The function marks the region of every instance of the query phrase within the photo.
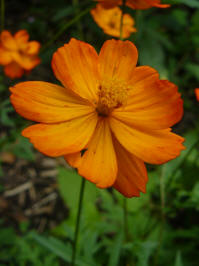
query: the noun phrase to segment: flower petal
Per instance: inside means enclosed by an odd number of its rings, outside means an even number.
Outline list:
[[[78,96],[71,93],[67,89],[60,86],[45,82],[34,81],[30,82],[23,82],[16,85],[10,88],[12,94],[10,98],[13,105],[18,113],[27,119],[34,121],[46,123],[54,123],[61,122],[73,119],[93,112],[93,108],[87,104],[87,102],[82,99]]]
[[[199,88],[196,88],[195,91],[195,93],[197,101],[199,101]]]
[[[16,78],[20,78],[24,73],[24,71],[22,67],[15,62],[11,62],[11,63],[5,66],[4,69],[5,74],[12,79]]]
[[[19,31],[16,33],[15,33],[14,37],[17,41],[19,43],[24,43],[28,42],[29,38],[29,35],[27,31],[25,30],[21,30]]]
[[[96,102],[98,97],[97,98],[98,79],[99,81],[97,65],[98,67],[98,56],[94,48],[88,44],[74,39],[72,39],[69,43],[58,49],[53,56],[52,63],[52,67],[57,78],[64,86],[72,90],[76,93],[92,102]]]
[[[28,47],[26,53],[29,55],[34,55],[39,53],[40,45],[40,43],[36,41],[32,41],[28,42]]]
[[[132,73],[137,63],[138,55],[137,49],[133,43],[129,41],[125,41],[115,40],[112,39],[105,42],[101,49],[99,56],[99,69],[101,77],[102,80],[111,79],[117,79],[125,81],[129,81],[132,75]]]
[[[99,4],[96,7],[91,10],[91,14],[93,18],[98,25],[98,26],[102,28],[105,33],[115,37],[120,37],[120,24],[122,11],[119,7],[115,7],[110,9],[103,7],[103,5]],[[132,17],[128,14],[124,14],[123,17],[123,25],[122,32],[123,38],[128,38],[131,34],[132,32],[136,32],[136,30],[134,27],[135,22],[134,21]]]
[[[114,145],[117,157],[118,167],[118,174],[115,184],[114,182],[114,187],[121,193],[125,196],[127,197],[138,196],[140,191],[144,193],[146,192],[146,184],[148,180],[147,171],[145,166],[142,160],[139,159],[135,156],[124,149],[118,141],[114,139]]]
[[[143,88],[133,88],[130,98],[131,98],[124,107],[116,109],[112,114],[116,118],[134,127],[154,129],[164,129],[172,126],[178,122],[182,118],[183,112],[183,102],[176,86],[172,83],[166,80],[159,80],[150,85],[144,84]]]
[[[15,39],[18,47],[19,50],[20,48],[20,51],[25,51],[27,49],[28,45],[29,35],[27,31],[25,30],[21,30],[17,32],[14,36]]]
[[[181,144],[184,140],[183,138],[171,132],[170,133],[170,129],[160,130],[155,130],[141,129],[134,128],[114,118],[110,118],[110,122],[111,128],[114,134],[123,147],[136,156],[142,160],[149,163],[154,164],[161,164],[175,158],[179,155],[181,150],[184,150],[184,146]]]
[[[103,119],[99,121],[95,131],[92,138],[86,147],[86,149],[82,156],[78,153],[79,154],[72,154],[64,157],[74,167],[78,167],[78,173],[90,181],[94,183],[100,188],[106,188],[112,186],[116,178],[117,172],[117,164],[116,157],[112,141],[112,138],[107,119]]]
[[[170,5],[162,4],[160,4],[160,0],[127,0],[127,1],[126,5],[133,9],[142,9],[140,10],[147,9],[153,7],[165,8],[170,7]]]
[[[46,155],[54,157],[64,155],[70,153],[74,153],[83,149],[86,145],[92,136],[96,126],[97,120],[97,115],[94,113],[84,116],[61,123],[57,124],[37,124],[29,127],[22,131],[22,135],[30,139],[30,141],[34,146],[38,150]]]
[[[25,55],[27,54],[21,54],[17,52],[13,52],[12,55],[13,60],[15,60],[20,66],[26,70],[30,70],[34,68],[34,67],[40,63],[40,61],[39,57],[35,56]]]
[[[6,65],[10,63],[11,63],[12,59],[11,55],[9,51],[3,48],[0,48],[0,65]]]
[[[16,50],[18,49],[17,44],[14,38],[9,31],[4,30],[0,35],[0,40],[3,47],[9,50]]]

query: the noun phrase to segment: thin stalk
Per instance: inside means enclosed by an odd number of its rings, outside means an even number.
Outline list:
[[[5,4],[4,0],[1,0],[1,31],[5,30],[4,29],[5,19]]]
[[[123,221],[125,239],[127,242],[128,238],[128,217],[127,204],[127,200],[125,197],[123,200]],[[123,0],[122,3],[122,8],[120,24],[120,40],[123,40],[123,20],[125,8],[126,0]]]
[[[162,169],[160,177],[160,195],[161,213],[161,221],[159,235],[158,245],[156,253],[154,260],[154,266],[158,265],[158,260],[162,244],[163,232],[164,232],[165,222],[165,215],[164,211],[165,207],[165,186],[164,182],[165,172],[165,166],[163,166]]]
[[[42,53],[48,46],[49,46],[59,38],[64,32],[66,30],[71,26],[81,19],[84,16],[90,12],[90,11],[93,7],[93,5],[91,6],[80,13],[76,16],[70,21],[61,28],[54,36],[50,41],[45,44],[41,50]]]
[[[123,12],[121,12],[120,27],[120,40],[123,40],[123,20],[125,9],[126,0],[122,0],[122,6],[121,11]]]
[[[125,241],[129,240],[128,239],[128,217],[127,204],[127,200],[125,197],[123,200],[123,221],[124,231]]]
[[[80,11],[79,6],[79,0],[72,0],[73,6],[75,10],[75,16],[79,16],[78,15]],[[81,27],[80,21],[77,21],[77,26],[81,40],[83,38],[82,25]]]
[[[71,262],[71,266],[75,266],[75,262],[76,256],[77,245],[79,229],[80,222],[82,209],[83,203],[83,198],[85,187],[85,181],[86,181],[83,177],[82,180],[80,191],[78,207],[78,211],[77,216],[75,228],[75,233],[73,245],[72,256]]]

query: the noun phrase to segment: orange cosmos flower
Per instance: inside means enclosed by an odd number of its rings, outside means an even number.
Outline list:
[[[147,9],[152,7],[165,8],[170,7],[170,5],[166,4],[161,4],[161,0],[127,0],[126,3],[126,5],[133,9]],[[122,0],[95,0],[102,4],[105,8],[111,8],[115,6],[122,5]]]
[[[4,71],[7,76],[11,78],[20,78],[25,72],[29,71],[34,68],[34,67],[40,63],[40,60],[38,56],[40,45],[37,41],[28,41],[29,39],[29,35],[27,31],[25,30],[20,30],[13,36],[11,35],[9,31],[3,31],[0,35],[0,65],[4,65]]]
[[[117,37],[120,37],[120,23],[122,12],[120,8],[118,7],[113,8],[109,9],[105,9],[102,5],[98,4],[95,8],[91,10],[91,13],[95,21],[103,30],[106,34]],[[136,32],[136,29],[132,26],[134,26],[134,22],[133,18],[129,15],[128,14],[124,14],[123,19],[123,38],[128,38],[131,34],[132,32]]]
[[[195,91],[196,97],[199,102],[199,88],[196,88]]]
[[[45,82],[36,81],[20,83],[11,88],[11,102],[18,113],[24,117],[40,123],[31,126],[22,131],[22,135],[28,138],[38,150],[46,155],[54,157],[63,155],[69,164],[78,169],[79,174],[95,184],[100,188],[114,187],[127,197],[138,196],[140,191],[145,192],[147,179],[147,172],[144,163],[161,164],[177,157],[184,148],[182,144],[183,138],[171,132],[170,127],[181,119],[183,111],[183,103],[177,88],[175,85],[166,80],[160,80],[158,72],[152,68],[147,66],[136,67],[138,55],[137,49],[131,41],[110,40],[106,41],[98,55],[94,48],[88,44],[72,38],[69,43],[58,49],[53,56],[52,65],[55,75],[62,84],[61,86]]]

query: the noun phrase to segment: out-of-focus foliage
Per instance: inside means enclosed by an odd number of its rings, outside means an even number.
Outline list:
[[[130,265],[143,266],[163,266],[167,265],[176,266],[198,266],[199,228],[198,224],[199,218],[199,105],[195,99],[194,90],[199,85],[199,4],[198,0],[170,0],[172,7],[168,9],[153,9],[142,11],[127,10],[135,19],[138,32],[129,39],[137,45],[139,52],[139,64],[152,66],[158,70],[162,79],[168,79],[177,84],[184,100],[185,115],[181,123],[177,124],[176,131],[186,137],[186,149],[179,158],[159,167],[149,167],[149,180],[147,188],[147,193],[139,198],[128,199],[128,240],[125,241],[123,229],[123,198],[116,191],[98,190],[91,184],[87,182],[86,187],[78,248],[77,265],[82,266],[99,266],[103,265],[114,266]],[[59,166],[57,181],[59,192],[69,210],[69,216],[53,229],[42,234],[31,229],[31,220],[26,224],[21,223],[17,231],[3,221],[5,217],[1,217],[0,230],[0,265],[31,265],[36,266],[67,265],[71,257],[71,244],[74,234],[74,225],[77,209],[79,191],[81,180],[75,171]],[[72,37],[81,38],[95,46],[98,51],[105,39],[109,38],[97,27],[89,13],[73,24],[54,42],[47,44],[55,35],[75,18],[77,14],[72,2],[63,0],[19,1],[10,0],[6,5],[6,26],[14,32],[22,28],[27,29],[33,39],[44,44],[41,54],[42,64],[32,71],[30,75],[21,80],[41,80],[57,82],[53,77],[50,63],[53,52]],[[30,161],[35,161],[35,152],[27,140],[20,136],[21,131],[28,123],[16,114],[10,104],[8,87],[18,82],[8,80],[1,71],[0,78],[0,152],[9,152],[20,158]],[[80,1],[79,12],[86,10],[90,5],[92,1]],[[0,158],[0,178],[6,174],[1,167],[2,163]],[[0,193],[4,193],[5,188],[0,185]]]

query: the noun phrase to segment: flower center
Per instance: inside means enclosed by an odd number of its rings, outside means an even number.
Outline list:
[[[100,83],[98,90],[99,101],[96,109],[99,115],[104,116],[108,116],[111,111],[115,108],[117,108],[123,105],[126,101],[128,97],[128,92],[130,88],[127,86],[126,82],[120,81],[113,79],[109,80],[105,80]]]

